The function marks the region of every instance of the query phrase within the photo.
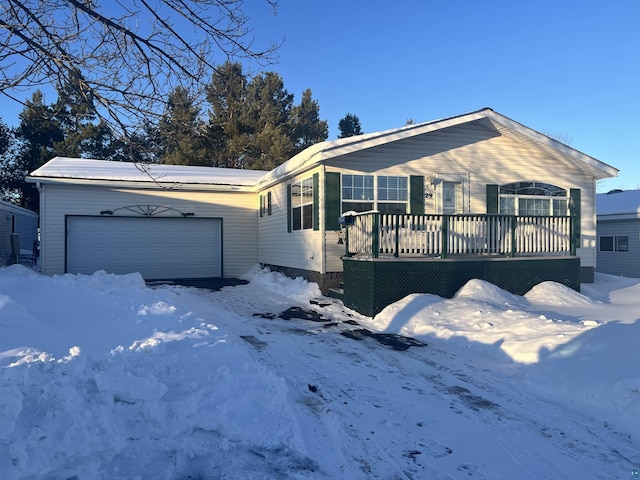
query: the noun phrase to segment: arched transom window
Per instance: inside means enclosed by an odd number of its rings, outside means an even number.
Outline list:
[[[500,198],[499,209],[502,214],[525,216],[568,216],[568,201],[567,190],[557,186],[545,183],[532,181],[525,182],[516,182],[500,186]]]

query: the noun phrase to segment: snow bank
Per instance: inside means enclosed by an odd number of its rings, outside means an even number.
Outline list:
[[[0,271],[0,369],[0,471],[3,479],[36,478],[146,478],[173,478],[194,473],[192,469],[200,457],[224,465],[224,457],[230,451],[246,448],[270,450],[299,449],[301,444],[288,399],[288,388],[284,380],[251,359],[240,339],[230,339],[214,325],[217,315],[228,315],[223,311],[212,311],[209,319],[198,318],[179,307],[170,289],[148,290],[138,275],[116,276],[99,273],[92,276],[68,275],[50,278],[36,275],[19,266]],[[119,468],[125,468],[126,476],[119,477]]]
[[[536,363],[551,351],[598,323],[585,323],[552,312],[535,308],[529,301],[529,295],[522,297],[507,292],[485,281],[474,279],[459,290],[453,299],[444,299],[430,295],[411,295],[381,311],[370,324],[378,329],[419,338],[428,342],[430,338],[442,339],[463,348],[481,351],[499,359],[507,358],[512,361],[524,364]],[[542,285],[530,292],[532,298],[544,297],[550,301],[561,299],[564,304],[583,304],[589,300],[559,284]]]

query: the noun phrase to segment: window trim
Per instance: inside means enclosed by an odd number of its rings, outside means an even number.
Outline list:
[[[629,235],[602,235],[598,237],[598,251],[602,252],[623,253],[629,253]],[[603,249],[602,240],[607,238],[607,244],[606,246],[611,248]]]
[[[561,187],[543,182],[529,181],[515,182],[498,186],[498,213],[504,214],[502,199],[513,199],[513,213],[507,213],[505,214],[520,216],[552,216],[561,217],[570,216],[570,191]],[[548,215],[532,215],[520,213],[520,200],[544,200],[548,205]],[[544,194],[532,194],[525,192],[528,190],[538,190],[548,192]],[[564,207],[556,208],[556,202],[563,202]],[[565,212],[559,215],[557,211]]]
[[[268,216],[272,214],[271,191],[269,191],[265,194],[261,194],[260,198],[259,217]]]
[[[292,182],[289,186],[290,198],[290,209],[289,207],[290,217],[289,222],[290,231],[299,231],[313,229],[316,227],[315,211],[316,202],[314,198],[317,194],[315,193],[316,187],[313,175],[302,179],[296,182]],[[298,196],[294,194],[297,186],[300,193]],[[293,201],[299,197],[299,203]],[[311,210],[311,215],[308,214],[309,207]],[[301,223],[297,226],[298,221]]]
[[[407,213],[410,206],[410,177],[406,175],[374,175],[351,173],[341,173],[340,182],[340,205],[341,213],[348,211],[354,210],[354,208],[348,208],[348,204],[370,204],[371,208],[359,211],[376,210],[380,211],[380,205],[391,205],[402,204],[405,206],[404,213]],[[404,179],[404,189],[400,188],[395,189],[398,192],[404,190],[406,199],[402,200],[380,200],[380,178],[386,178],[388,183],[389,178]],[[346,182],[352,184],[345,187],[345,177],[362,177],[363,179],[368,177],[372,179],[372,183],[371,187],[365,187],[365,182],[363,181],[363,189],[367,189],[371,188],[371,198],[358,199],[350,198],[345,200],[344,195],[345,189],[355,189],[354,182]],[[390,190],[386,188],[387,192]]]

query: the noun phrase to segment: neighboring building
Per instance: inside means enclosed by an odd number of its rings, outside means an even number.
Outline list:
[[[258,262],[318,282],[324,291],[342,281],[345,237],[338,218],[345,212],[374,210],[383,215],[408,215],[398,222],[405,226],[419,216],[439,216],[439,220],[455,218],[458,231],[450,230],[449,223],[427,227],[442,236],[442,231],[454,236],[444,240],[445,251],[423,245],[412,253],[432,257],[464,253],[503,255],[524,253],[578,256],[583,281],[592,280],[595,263],[595,180],[617,176],[616,169],[499,114],[489,108],[451,118],[316,144],[269,172],[163,165],[148,165],[149,172],[139,170],[134,164],[57,158],[32,173],[28,180],[37,184],[41,194],[42,264],[43,273],[91,273],[98,268],[113,272],[140,271],[147,279],[215,276],[236,277]],[[478,219],[485,216],[550,218],[545,225],[532,222],[506,236],[506,224],[486,226]],[[469,228],[473,228],[474,251],[463,250],[469,242]],[[391,232],[390,222],[385,224],[373,237]],[[530,242],[526,248],[516,251],[514,240]],[[552,242],[540,232],[554,230]],[[503,245],[492,245],[500,237]]]
[[[17,234],[19,239],[20,249],[24,251],[32,252],[34,248],[34,242],[37,242],[38,236],[38,215],[37,213],[4,201],[0,201],[0,265],[7,265],[12,263],[12,253],[11,238],[12,234]]]
[[[597,271],[604,273],[629,277],[640,277],[640,190],[613,190],[596,196],[597,226]]]

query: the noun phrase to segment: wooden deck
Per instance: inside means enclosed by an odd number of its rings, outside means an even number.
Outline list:
[[[346,254],[343,258],[343,287],[341,298],[346,306],[368,316],[374,316],[387,306],[413,293],[428,293],[450,298],[471,279],[484,280],[512,293],[522,295],[541,282],[548,281],[559,282],[579,292],[580,286],[580,260],[576,255],[579,220],[573,217],[521,217],[501,215],[385,215],[374,212],[356,215],[348,221],[346,239]]]

